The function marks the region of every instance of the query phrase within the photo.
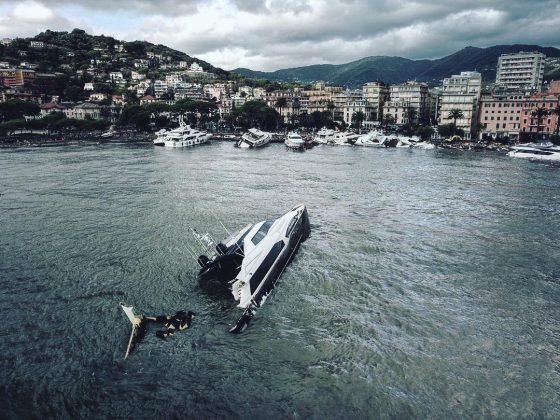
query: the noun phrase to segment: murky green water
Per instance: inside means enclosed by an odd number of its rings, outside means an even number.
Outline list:
[[[190,149],[170,150],[143,145],[92,145],[0,150],[0,311],[5,321],[0,331],[0,409],[4,418],[221,418],[558,418],[560,412],[560,167],[484,153],[322,147],[303,153],[290,153],[279,144],[252,151],[235,149],[227,142]],[[194,246],[188,227],[209,231],[217,238],[226,236],[212,212],[231,230],[283,213],[299,202],[307,203],[313,236],[306,242],[247,331],[237,337],[226,332],[241,313],[230,300],[206,296],[196,285],[197,266],[187,249]],[[147,314],[171,313],[181,308],[198,313],[191,329],[163,342],[150,333],[126,362],[123,357],[131,326],[117,304],[126,301]]]

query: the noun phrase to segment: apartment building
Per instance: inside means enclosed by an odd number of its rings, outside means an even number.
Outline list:
[[[9,68],[7,69],[0,69],[0,85],[7,86],[5,87],[22,86],[27,85],[36,79],[36,73],[34,70]]]
[[[458,110],[462,112],[463,118],[456,119],[457,128],[462,129],[465,133],[465,138],[470,140],[472,131],[474,132],[478,123],[478,107],[481,91],[481,74],[473,71],[467,71],[444,79],[440,105],[439,124],[448,124],[453,122],[453,119],[449,117],[452,110]]]
[[[521,119],[522,111],[526,106],[527,97],[521,94],[515,94],[506,96],[488,95],[483,95],[480,100],[479,115],[479,120],[482,126],[481,132],[481,136],[488,135],[494,138],[503,137],[507,137],[513,140],[518,139],[521,123]]]
[[[430,112],[429,110],[430,104],[428,89],[428,85],[425,83],[421,83],[413,81],[409,81],[402,84],[395,84],[390,86],[390,101],[393,103],[401,102],[406,103],[409,109],[406,113],[407,115],[407,120],[412,117],[412,121],[408,121],[411,123],[417,123],[420,121],[428,121]]]
[[[382,117],[383,107],[384,103],[389,100],[390,96],[390,89],[388,85],[384,83],[380,82],[370,82],[363,85],[362,90],[362,96],[364,100],[371,104],[374,108],[372,117],[374,120],[378,120]]]
[[[526,100],[521,111],[520,133],[541,133],[547,135],[554,133],[558,123],[558,116],[552,112],[560,103],[559,100],[559,95],[539,93],[532,96]],[[546,113],[540,120],[536,117],[536,112],[539,108],[544,109]]]
[[[498,62],[496,80],[496,84],[502,87],[508,91],[540,91],[543,82],[545,62],[546,57],[543,53],[535,52],[520,52],[509,54],[503,54],[499,57]]]
[[[354,122],[352,120],[355,113],[361,112],[364,116],[362,126],[364,125],[371,126],[372,119],[372,115],[375,111],[374,105],[367,101],[363,99],[350,102],[345,105],[343,109],[344,122],[349,126]]]

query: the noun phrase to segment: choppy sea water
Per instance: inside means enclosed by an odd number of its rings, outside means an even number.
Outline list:
[[[282,145],[270,145],[260,150],[240,150],[225,142],[190,149],[172,150],[144,145],[110,144],[0,150],[0,309],[5,323],[0,330],[0,409],[2,418],[410,418],[560,418],[560,167],[508,158],[499,154],[430,150],[376,149],[320,147],[304,153],[287,152]],[[196,246],[188,230],[191,226],[219,238],[226,236],[217,219],[230,230],[282,214],[300,201],[307,204],[313,231],[276,287],[245,333],[236,336],[226,332],[241,313],[231,300],[205,295],[196,285],[197,266],[189,251]],[[123,300],[147,315],[193,310],[197,315],[190,329],[162,342],[151,331],[127,360],[123,360],[131,325],[117,304]]]

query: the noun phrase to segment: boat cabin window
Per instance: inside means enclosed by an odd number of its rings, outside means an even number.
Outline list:
[[[273,221],[265,221],[258,231],[255,234],[251,240],[256,246],[264,237],[265,237],[273,223]]]

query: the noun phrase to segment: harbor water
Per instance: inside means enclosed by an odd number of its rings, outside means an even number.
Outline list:
[[[501,418],[560,418],[560,167],[493,154],[444,150],[380,149],[321,147],[302,153],[289,152],[277,143],[258,150],[238,150],[229,143],[216,143],[189,149],[156,148],[146,144],[90,144],[35,148],[0,149],[0,312],[5,322],[0,330],[0,416],[5,419],[36,418]],[[231,232],[250,223],[277,217],[302,201],[308,208],[312,232],[244,334],[228,334],[241,312],[229,298],[208,296],[197,286],[196,244],[188,231],[191,227],[220,239],[227,236],[220,222]],[[178,310],[192,310],[197,314],[190,329],[163,341],[151,329],[128,359],[123,359],[131,327],[118,302],[125,302],[146,315],[170,314]]]

